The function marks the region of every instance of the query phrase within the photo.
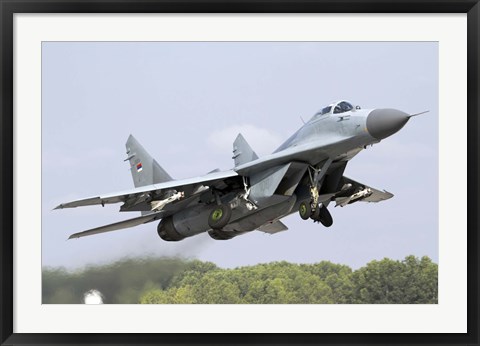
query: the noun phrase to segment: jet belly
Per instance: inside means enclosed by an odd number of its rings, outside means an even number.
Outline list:
[[[243,217],[236,219],[223,228],[223,231],[228,232],[236,233],[237,235],[255,230],[266,223],[282,218],[290,213],[297,199],[295,193],[291,196],[283,196],[275,195],[270,198],[277,203],[265,208],[256,210],[247,214]],[[279,198],[282,201],[278,203]]]

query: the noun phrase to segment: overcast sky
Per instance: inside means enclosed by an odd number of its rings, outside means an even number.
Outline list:
[[[311,263],[327,260],[357,268],[374,259],[390,258],[401,259],[408,255],[428,256],[438,263],[438,44],[431,42],[368,43],[364,42],[236,42],[174,42],[114,43],[44,42],[42,48],[42,265],[76,268],[89,264],[101,264],[127,256],[156,255],[174,255],[211,261],[224,268],[282,260],[300,263]],[[215,241],[204,233],[177,243],[165,242],[157,236],[156,223],[67,241],[69,234],[137,216],[137,213],[118,213],[120,204],[51,211],[61,202],[133,188],[124,142],[131,133],[174,178],[185,178],[204,174],[216,168],[229,169],[233,167],[232,142],[240,131],[260,156],[271,152],[294,132],[320,108],[338,99],[346,99],[363,108],[394,108],[413,113],[430,110],[428,114],[414,118],[398,133],[356,156],[347,166],[345,175],[379,189],[385,189],[396,196],[382,203],[356,203],[342,208],[329,206],[335,223],[329,228],[300,219],[298,212],[282,220],[290,230],[270,236],[257,231],[226,241]]]

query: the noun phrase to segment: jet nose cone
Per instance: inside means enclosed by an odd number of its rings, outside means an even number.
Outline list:
[[[369,113],[366,122],[367,129],[370,135],[376,139],[381,140],[390,136],[398,131],[406,124],[409,119],[409,115],[406,113],[399,110],[393,109],[375,109]]]

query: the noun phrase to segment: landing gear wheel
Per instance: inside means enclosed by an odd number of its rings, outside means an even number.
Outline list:
[[[229,206],[225,205],[221,204],[223,205],[217,205],[211,212],[208,218],[208,223],[211,228],[215,230],[219,230],[226,226],[230,220],[232,212],[231,208]]]
[[[315,222],[319,222],[320,220],[320,207],[316,206],[318,207],[311,213],[311,219]]]
[[[318,222],[322,223],[323,226],[328,227],[332,226],[333,222],[333,218],[328,210],[325,206],[323,206],[316,208],[316,209],[313,213],[311,218],[315,221],[313,222]]]
[[[311,205],[310,203],[302,202],[299,207],[299,212],[300,216],[303,220],[307,220],[311,215],[312,213]]]
[[[332,226],[333,222],[333,219],[330,213],[326,207],[322,206],[322,208],[320,208],[320,222],[321,222],[323,226],[328,227]]]

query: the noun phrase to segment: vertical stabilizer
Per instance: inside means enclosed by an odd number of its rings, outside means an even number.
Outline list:
[[[131,135],[130,135],[126,143],[127,160],[130,162],[130,168],[135,187],[138,187],[172,180],[171,176],[152,158],[138,141]]]
[[[259,158],[241,134],[239,134],[233,144],[233,158],[236,166],[238,166],[254,160]]]

